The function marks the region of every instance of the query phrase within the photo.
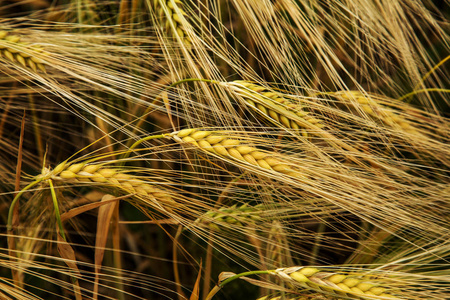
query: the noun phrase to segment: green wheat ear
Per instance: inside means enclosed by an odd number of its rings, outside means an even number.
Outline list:
[[[0,58],[4,58],[13,63],[18,63],[24,67],[28,67],[37,73],[37,69],[42,70],[40,71],[45,72],[45,62],[39,57],[43,52],[43,48],[33,45],[27,43],[21,42],[21,37],[16,35],[11,35],[6,31],[0,31]]]
[[[209,211],[207,212],[196,220],[195,223],[205,225],[209,227],[214,230],[221,231],[221,225],[229,224],[239,226],[241,227],[263,221],[263,219],[261,216],[264,212],[262,205],[250,206],[244,204],[238,207],[236,204],[230,207],[223,207],[215,211]]]

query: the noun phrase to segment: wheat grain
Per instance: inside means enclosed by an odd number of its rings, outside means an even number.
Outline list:
[[[229,137],[224,133],[209,131],[204,131],[196,129],[185,129],[168,135],[178,142],[191,144],[206,152],[215,154],[229,159],[241,161],[265,170],[269,170],[301,179],[308,178],[304,171],[297,166],[292,164],[270,152],[261,150],[255,147],[246,145],[240,140]]]
[[[183,9],[183,3],[179,0],[155,0],[154,4],[160,17],[164,20],[165,18],[165,30],[175,36],[179,37],[185,46],[190,46],[191,42],[185,28],[186,20],[185,22],[186,13]]]
[[[375,281],[373,282],[361,279],[355,276],[351,276],[332,272],[325,272],[313,267],[305,267],[295,266],[297,267],[281,268],[272,272],[284,281],[290,283],[295,287],[299,287],[303,289],[311,289],[317,292],[322,292],[333,295],[338,296],[338,297],[344,295],[350,298],[365,299],[396,298],[389,294],[385,293],[386,289],[380,286]]]
[[[310,113],[303,110],[300,104],[297,104],[286,98],[283,94],[269,90],[266,88],[246,81],[238,80],[239,81],[227,82],[222,82],[221,85],[230,87],[236,94],[242,97],[248,106],[259,111],[263,116],[279,123],[288,128],[300,131],[303,136],[308,137],[308,129],[317,130],[326,126],[320,120],[311,116]]]
[[[43,50],[40,47],[28,44],[20,41],[22,37],[15,35],[11,35],[6,31],[0,31],[0,58],[3,57],[12,62],[17,62],[25,67],[30,67],[35,73],[38,69],[45,73],[44,61],[36,54],[42,54]]]
[[[417,129],[413,126],[405,119],[401,116],[377,101],[377,95],[366,95],[358,91],[341,91],[329,94],[341,100],[345,101],[345,104],[351,104],[353,100],[357,101],[361,108],[364,112],[375,120],[379,122],[392,128],[400,129],[405,132],[411,134],[418,134]]]

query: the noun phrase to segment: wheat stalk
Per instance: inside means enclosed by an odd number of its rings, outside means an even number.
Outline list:
[[[322,121],[310,115],[310,113],[303,110],[300,104],[294,102],[288,99],[281,93],[270,90],[264,87],[247,81],[239,80],[231,82],[221,82],[220,84],[229,88],[238,95],[242,97],[248,106],[259,111],[262,115],[271,120],[280,123],[287,128],[299,130],[304,137],[308,136],[308,130],[317,130],[326,126],[322,122]]]
[[[240,140],[231,138],[224,133],[209,131],[204,131],[196,129],[185,129],[180,131],[169,134],[168,137],[171,137],[178,142],[191,144],[206,152],[215,154],[222,157],[243,162],[265,170],[269,170],[301,179],[307,178],[305,171],[270,152],[261,150],[255,147],[246,145]]]
[[[11,35],[6,31],[0,31],[0,58],[4,57],[12,62],[16,62],[20,63],[23,67],[30,67],[35,73],[38,69],[45,73],[44,61],[36,55],[41,53],[44,51],[40,47],[28,44],[20,41],[22,37],[15,35]]]
[[[155,0],[154,4],[160,17],[165,20],[165,31],[172,33],[173,36],[177,36],[183,43],[186,46],[190,46],[191,42],[188,35],[186,31],[185,24],[188,24],[185,20],[186,13],[183,9],[183,3],[179,0]]]

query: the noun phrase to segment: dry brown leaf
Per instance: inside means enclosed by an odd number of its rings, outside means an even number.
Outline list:
[[[99,207],[99,211],[97,221],[97,227],[95,249],[95,276],[93,296],[94,299],[97,299],[98,295],[99,274],[104,255],[105,250],[105,246],[107,241],[110,224],[112,218],[117,204],[117,198],[111,195],[106,195],[102,198],[101,202],[107,202],[106,204]]]
[[[61,215],[61,221],[64,222],[80,214],[93,209],[106,205],[112,202],[116,202],[126,198],[130,196],[128,194],[127,196],[117,197],[113,197],[113,198],[106,201],[102,200],[103,201],[88,204],[75,208],[72,209],[66,212]]]
[[[200,291],[199,289],[201,276],[202,264],[200,261],[200,267],[199,271],[194,287],[191,295],[189,299],[190,300],[197,300],[199,299]]]
[[[76,263],[76,258],[75,253],[73,249],[70,244],[65,241],[62,236],[58,233],[57,240],[58,240],[57,247],[58,252],[60,255],[64,260],[66,264],[72,271],[72,272],[76,274],[76,276],[81,276],[78,267]],[[73,277],[73,285],[75,296],[77,300],[82,300],[81,291],[77,277]]]

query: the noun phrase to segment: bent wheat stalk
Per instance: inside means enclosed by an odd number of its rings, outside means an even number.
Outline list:
[[[15,35],[11,35],[6,31],[0,31],[0,58],[4,57],[11,62],[15,63],[17,62],[25,67],[30,67],[33,71],[37,72],[37,68],[38,69],[45,73],[44,60],[38,57],[38,54],[42,54],[43,50],[40,47],[28,44],[20,41],[22,37]]]

